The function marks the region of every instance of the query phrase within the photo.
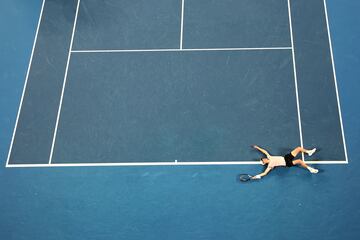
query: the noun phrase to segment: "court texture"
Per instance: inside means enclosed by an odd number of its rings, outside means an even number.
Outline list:
[[[360,232],[359,184],[360,178],[360,110],[358,96],[360,89],[360,30],[360,2],[355,0],[85,0],[2,0],[0,7],[0,240],[105,239],[148,240],[205,239],[358,239]],[[316,175],[297,167],[276,169],[263,179],[244,183],[237,181],[240,173],[257,174],[264,170],[259,161],[261,154],[250,147],[253,143],[263,147],[273,155],[284,155],[297,146],[317,147],[318,151],[312,156],[298,156],[321,171]]]

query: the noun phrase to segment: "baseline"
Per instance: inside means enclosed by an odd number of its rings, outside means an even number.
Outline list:
[[[36,164],[10,164],[5,167],[10,168],[35,168],[40,167],[38,168],[55,167],[108,167],[125,166],[129,167],[134,166],[202,166],[207,165],[205,166],[218,165],[261,165],[260,161],[245,161],[223,162],[177,162],[149,162],[143,163],[145,162],[133,163],[70,163]],[[348,164],[345,160],[327,161],[323,160],[321,161],[306,161],[306,163],[316,165],[337,165]]]

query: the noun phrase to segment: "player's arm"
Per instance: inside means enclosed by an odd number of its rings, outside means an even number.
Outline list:
[[[265,171],[264,172],[253,177],[251,178],[254,179],[260,179],[268,174],[272,169],[273,168],[267,167]]]
[[[253,147],[264,154],[265,154],[268,158],[270,154],[264,149],[256,145],[253,145]]]

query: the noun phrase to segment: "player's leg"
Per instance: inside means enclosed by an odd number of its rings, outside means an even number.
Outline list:
[[[297,147],[293,150],[291,151],[291,155],[295,157],[300,153],[307,153],[310,157],[316,150],[316,148],[314,148],[310,150],[304,148],[299,146],[300,147]]]
[[[293,165],[299,165],[308,170],[312,173],[318,173],[318,170],[309,166],[303,161],[300,159],[296,159],[298,160],[293,160]]]

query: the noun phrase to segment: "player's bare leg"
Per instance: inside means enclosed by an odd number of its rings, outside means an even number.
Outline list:
[[[318,173],[318,169],[313,168],[309,166],[303,161],[300,159],[296,159],[298,160],[294,160],[292,161],[294,165],[299,165],[308,170],[312,173]]]
[[[291,154],[295,157],[300,153],[307,153],[310,157],[316,150],[316,148],[314,148],[310,150],[304,148],[299,146],[300,147],[296,147],[293,151],[292,149]]]

